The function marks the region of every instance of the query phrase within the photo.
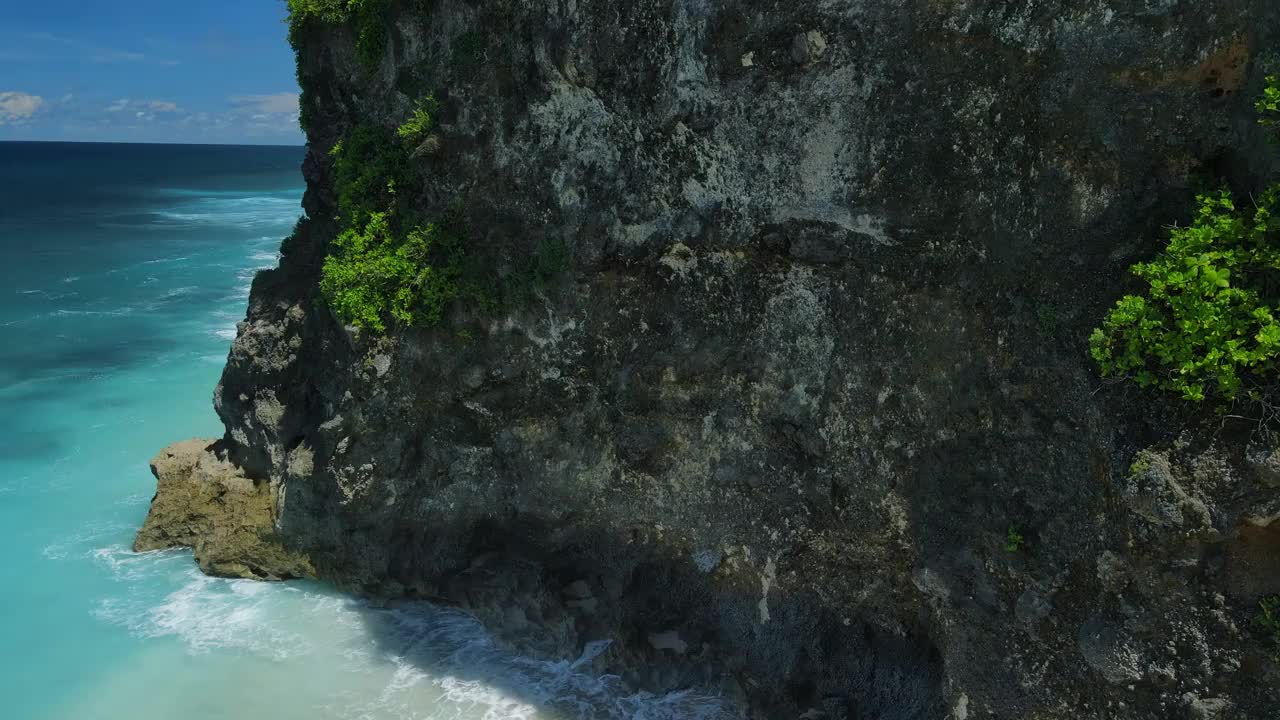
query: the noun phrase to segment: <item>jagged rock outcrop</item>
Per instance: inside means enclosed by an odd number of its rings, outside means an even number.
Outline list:
[[[201,571],[218,576],[281,579],[312,576],[315,572],[306,558],[285,548],[274,532],[278,491],[270,482],[250,480],[233,464],[227,460],[219,440],[189,440],[167,447],[151,461],[151,469],[157,480],[157,491],[145,523],[136,536],[133,549],[138,552],[179,547],[192,547]]]
[[[1224,176],[1245,188],[1271,170],[1250,110],[1280,28],[1280,8],[1263,0],[1008,3],[934,0],[789,3],[680,0],[393,3],[387,50],[376,72],[362,66],[351,28],[305,33],[298,45],[310,144],[306,221],[286,244],[280,269],[260,274],[215,399],[230,459],[272,499],[270,539],[289,548],[284,566],[245,562],[249,575],[296,575],[305,556],[317,575],[363,593],[444,599],[471,607],[524,647],[569,656],[589,639],[617,639],[603,661],[641,686],[719,686],[761,718],[1272,718],[1280,704],[1274,649],[1253,624],[1259,599],[1279,590],[1280,529],[1270,444],[1233,425],[1207,424],[1161,399],[1098,383],[1081,340],[1123,287],[1127,266],[1154,249],[1161,224],[1178,220],[1198,179]],[[337,228],[328,148],[357,123],[399,124],[427,91],[441,101],[440,126],[418,161],[430,172],[417,201],[429,213],[461,201],[475,251],[503,276],[549,239],[569,247],[573,265],[560,284],[501,317],[457,306],[440,326],[374,338],[342,328],[317,295],[318,267]],[[181,483],[162,485],[157,508],[182,506]],[[165,539],[200,546],[206,530]]]

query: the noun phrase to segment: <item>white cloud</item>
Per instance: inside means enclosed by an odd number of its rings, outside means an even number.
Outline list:
[[[128,141],[272,143],[298,144],[303,141],[297,122],[296,95],[282,93],[274,95],[237,96],[235,105],[228,99],[222,108],[189,107],[184,103],[162,98],[94,96],[70,92],[45,98],[30,123],[49,121],[62,126],[66,136],[86,140],[121,140]],[[0,124],[8,125],[9,106],[15,104],[9,94],[0,94],[5,103],[0,106]],[[7,127],[0,130],[0,135],[9,131]]]
[[[134,111],[137,118],[154,113],[178,113],[182,112],[181,108],[175,103],[167,101],[151,100],[140,100],[120,99],[103,109],[108,113],[117,113],[128,109]]]
[[[282,93],[263,95],[250,95],[233,96],[228,99],[235,106],[261,113],[298,113],[298,93]]]
[[[8,122],[17,123],[24,122],[37,112],[45,102],[42,97],[22,92],[12,91],[0,92],[0,126]]]

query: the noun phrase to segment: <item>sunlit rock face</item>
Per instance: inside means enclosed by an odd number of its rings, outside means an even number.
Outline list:
[[[151,469],[157,480],[157,492],[144,525],[138,532],[133,549],[138,553],[184,545],[193,548],[200,568],[209,575],[266,579],[285,579],[310,576],[315,573],[306,558],[286,548],[274,531],[278,493],[270,483],[245,477],[241,470],[227,459],[222,443],[210,440],[190,440],[169,446],[152,460]]]
[[[1158,248],[1161,225],[1184,219],[1192,191],[1222,177],[1244,189],[1271,171],[1251,110],[1280,27],[1277,8],[1262,0],[1120,3],[1068,0],[1018,4],[935,0],[802,3],[582,0],[577,2],[394,3],[381,64],[362,64],[351,28],[316,29],[297,38],[309,138],[307,220],[285,246],[282,268],[260,275],[215,400],[236,474],[273,494],[265,537],[288,548],[281,556],[359,593],[430,598],[467,606],[519,646],[575,658],[589,640],[616,640],[598,661],[642,688],[716,687],[759,718],[1265,718],[1280,705],[1274,649],[1253,623],[1260,598],[1280,591],[1273,564],[1280,507],[1266,443],[1138,392],[1099,383],[1082,339],[1126,284],[1126,267]],[[524,304],[496,313],[458,304],[439,325],[373,337],[343,328],[318,296],[318,269],[337,230],[329,148],[357,123],[396,127],[428,92],[442,103],[437,129],[412,156],[428,181],[412,191],[426,216],[461,205],[471,245],[502,282],[548,241],[569,249],[569,268]]]

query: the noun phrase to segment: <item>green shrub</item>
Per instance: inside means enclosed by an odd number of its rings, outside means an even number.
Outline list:
[[[1259,116],[1258,123],[1268,128],[1280,128],[1280,77],[1272,75],[1266,77],[1266,84],[1261,98],[1254,104]]]
[[[1280,251],[1273,245],[1280,223],[1275,214],[1280,198],[1280,185],[1264,191],[1251,208],[1238,209],[1229,191],[1198,197],[1197,217],[1189,227],[1173,227],[1167,248],[1152,261],[1135,265],[1131,271],[1147,283],[1147,294],[1124,296],[1090,338],[1091,353],[1105,375],[1130,378],[1140,385],[1175,391],[1187,400],[1201,401],[1209,397],[1233,401],[1247,380],[1266,382],[1276,374],[1276,355],[1280,348],[1280,325],[1275,318],[1277,272],[1280,268]]]
[[[371,70],[380,67],[386,49],[388,29],[388,0],[350,0],[357,33],[357,53],[364,67]]]
[[[434,128],[435,122],[435,114],[438,110],[438,105],[433,96],[429,95],[420,101],[412,116],[397,129],[397,135],[402,139],[409,142],[418,142]]]
[[[1129,470],[1129,476],[1135,477],[1146,473],[1151,467],[1151,458],[1145,453],[1139,453],[1131,463]]]
[[[337,198],[339,218],[346,226],[363,225],[365,215],[371,212],[386,211],[398,202],[397,187],[413,187],[420,181],[407,153],[386,129],[365,125],[352,129],[328,153],[333,160],[334,185]]]
[[[346,323],[384,333],[389,319],[405,325],[436,323],[447,304],[459,294],[459,280],[463,263],[463,242],[452,228],[420,220],[411,198],[399,192],[402,188],[411,191],[421,183],[407,151],[387,129],[359,125],[330,150],[341,231],[322,267],[321,290],[333,309]]]
[[[373,71],[380,65],[386,48],[388,21],[389,0],[287,0],[288,4],[290,29],[289,38],[295,49],[299,47],[305,28],[311,24],[334,25],[351,25],[355,31],[358,56],[365,67]]]
[[[329,24],[340,24],[348,20],[352,0],[287,0],[290,22],[297,22],[316,20]],[[353,4],[359,4],[358,0]]]
[[[437,323],[449,302],[458,296],[462,246],[453,238],[446,237],[435,224],[416,226],[401,234],[394,229],[393,220],[386,212],[370,213],[364,226],[343,231],[334,242],[334,252],[326,258],[322,271],[321,289],[337,314],[354,325],[384,333],[388,316],[404,326]]]
[[[1004,549],[1009,552],[1020,552],[1025,546],[1025,539],[1018,527],[1011,525],[1007,530]]]
[[[1198,195],[1192,225],[1171,228],[1168,246],[1153,261],[1135,264],[1130,270],[1148,285],[1145,294],[1122,297],[1089,339],[1091,353],[1105,376],[1131,379],[1140,385],[1176,392],[1189,401],[1231,402],[1243,395],[1259,401],[1275,379],[1280,348],[1280,250],[1276,245],[1280,222],[1276,216],[1280,198],[1280,182],[1240,207],[1227,189]],[[1261,125],[1280,130],[1280,78],[1270,75],[1256,107]]]

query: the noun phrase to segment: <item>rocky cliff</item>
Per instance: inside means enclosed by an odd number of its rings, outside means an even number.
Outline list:
[[[1272,171],[1250,111],[1280,31],[1280,7],[1266,0],[1038,0],[614,1],[440,0],[385,7],[385,43],[368,44],[368,28],[314,24],[295,34],[308,135],[306,214],[277,269],[259,275],[214,401],[228,433],[217,446],[182,445],[156,461],[161,490],[139,547],[193,544],[206,571],[261,577],[319,576],[361,594],[438,599],[470,607],[514,644],[547,655],[573,655],[590,639],[616,640],[601,661],[638,686],[716,688],[752,717],[841,719],[1280,718],[1278,650],[1256,619],[1259,601],[1280,591],[1280,457],[1252,421],[1207,419],[1154,395],[1100,382],[1084,350],[1087,332],[1126,286],[1126,267],[1157,249],[1162,225],[1184,219],[1194,188],[1223,178],[1245,190]],[[432,213],[459,206],[471,248],[499,279],[514,276],[547,241],[568,249],[568,268],[525,302],[496,313],[458,302],[438,325],[374,335],[342,327],[318,294],[319,267],[337,230],[330,148],[357,124],[397,127],[427,92],[440,102],[438,127],[414,159],[426,172],[415,203]]]

